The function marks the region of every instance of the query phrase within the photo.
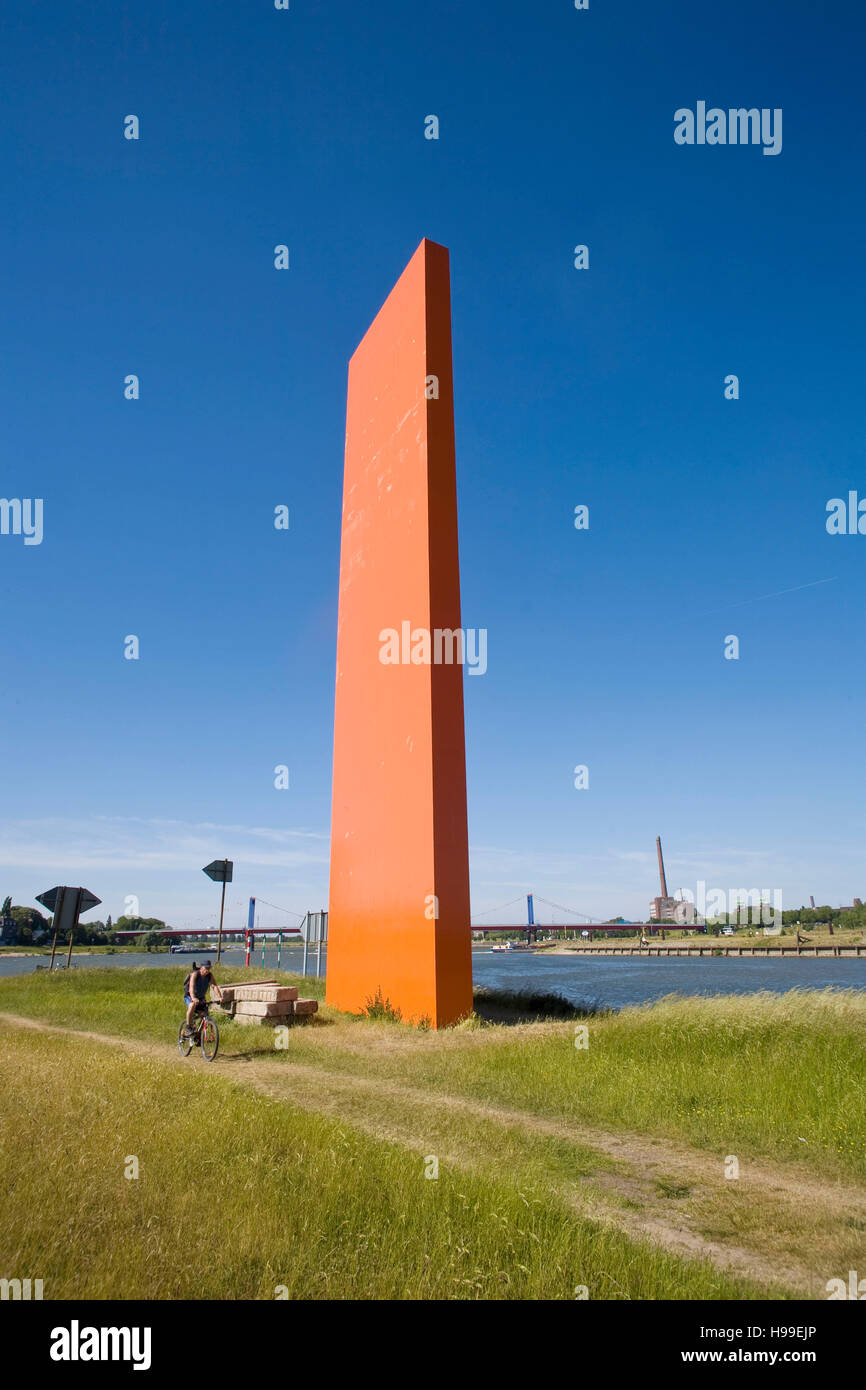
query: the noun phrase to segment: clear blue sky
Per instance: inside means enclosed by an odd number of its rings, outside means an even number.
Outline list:
[[[417,3],[296,0],[282,13],[267,0],[46,6],[9,0],[3,11],[0,91],[3,497],[44,498],[44,543],[0,535],[2,775],[0,890],[22,904],[55,882],[85,883],[117,917],[127,897],[178,925],[208,920],[219,892],[199,871],[214,856],[235,858],[231,921],[241,922],[249,893],[299,911],[325,905],[346,361],[423,235],[451,248],[463,624],[488,629],[488,674],[465,679],[473,911],[480,914],[527,891],[595,915],[643,915],[656,888],[654,835],[662,833],[671,886],[782,888],[785,906],[864,894],[864,537],[827,536],[826,500],[865,488],[863,399],[864,355],[863,6],[733,0],[721,7],[600,0],[578,13],[569,0]],[[673,111],[707,105],[783,108],[783,150],[675,145]],[[291,531],[273,530],[273,507],[290,506]],[[275,244],[290,245],[291,270],[273,269]],[[123,400],[126,374],[141,377],[141,400]],[[740,661],[722,659],[726,634],[739,635]],[[574,531],[573,510],[590,505],[590,531]],[[141,660],[123,659],[125,635],[140,637]],[[590,269],[573,269],[575,244],[590,246]],[[290,790],[274,790],[273,767],[289,765]],[[726,374],[740,376],[740,400],[723,399]],[[441,119],[439,142],[424,140],[424,116]],[[139,142],[122,138],[128,113],[141,121]],[[577,763],[589,765],[589,790],[572,787]]]

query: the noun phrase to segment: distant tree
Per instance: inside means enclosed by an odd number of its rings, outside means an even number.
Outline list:
[[[2,904],[2,909],[0,909],[0,916],[5,918],[9,916],[11,912],[12,903],[11,896],[6,896]]]
[[[107,939],[105,924],[98,920],[93,922],[80,923],[76,929],[75,938],[78,943],[83,944],[100,945],[106,943]]]
[[[866,904],[861,904],[852,908],[849,912],[841,913],[839,920],[838,925],[853,928],[861,928],[866,927]]]
[[[145,932],[165,928],[165,922],[160,919],[129,916],[122,916],[117,919],[116,930]]]
[[[14,924],[11,930],[15,944],[29,944],[49,931],[50,923],[38,910],[28,907],[10,905],[8,916]]]
[[[141,933],[137,941],[133,940],[131,944],[142,946],[149,950],[155,945],[163,945],[163,938],[156,936],[157,931],[165,928],[166,924],[160,919],[155,918],[133,917],[122,916],[117,919],[116,927],[113,929],[112,940],[116,942],[118,931],[127,931]],[[149,936],[154,938],[148,946],[147,940]]]

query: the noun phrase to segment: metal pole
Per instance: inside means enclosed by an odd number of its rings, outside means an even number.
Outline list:
[[[266,938],[264,932],[262,934],[262,966],[265,967],[265,950]]]
[[[69,945],[66,968],[69,969],[70,965],[75,926],[77,923],[80,910],[81,896],[81,889],[79,888],[76,895],[76,900],[75,913],[70,928],[69,941]]]
[[[310,915],[308,911],[302,923],[303,937],[303,950],[302,975],[306,976],[307,972],[308,950],[309,924]]]
[[[322,935],[322,912],[318,913],[317,932],[317,946],[316,969],[316,978],[318,979],[320,975]]]
[[[277,970],[281,969],[281,956],[282,934],[282,930],[280,930],[278,934],[277,953]]]
[[[50,961],[49,972],[53,971],[57,940],[57,931],[55,927],[52,948],[51,959]]]
[[[249,901],[247,934],[246,939],[246,954],[245,965],[248,967],[250,963],[251,950],[254,949],[254,933],[255,919],[256,901],[254,897],[250,897]]]
[[[221,957],[221,948],[225,894],[225,888],[226,884],[224,871],[222,887],[220,916],[218,938],[217,963],[219,964]]]

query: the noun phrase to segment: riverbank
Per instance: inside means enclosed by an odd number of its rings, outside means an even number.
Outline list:
[[[697,952],[718,949],[734,952],[740,948],[763,951],[768,946],[771,950],[796,951],[799,944],[803,953],[817,946],[821,954],[841,954],[850,948],[859,947],[861,954],[866,954],[866,933],[861,929],[837,929],[833,932],[809,930],[801,932],[799,940],[795,931],[787,930],[777,935],[766,935],[759,930],[741,928],[728,935],[717,935],[713,932],[701,933],[666,927],[663,940],[658,930],[649,937],[646,933],[620,934],[593,940],[582,938],[578,932],[556,934],[551,941],[542,940],[534,947],[527,947],[524,940],[514,941],[515,948],[523,950],[545,950],[558,954],[571,951],[622,951],[627,953],[640,947],[642,935],[651,947],[692,949]],[[492,939],[473,941],[473,950],[489,950],[505,942]]]
[[[73,959],[78,956],[128,954],[140,954],[142,949],[140,945],[124,945],[119,946],[99,945],[73,947],[72,954]],[[51,957],[52,948],[50,944],[24,947],[17,946],[0,946],[0,958],[10,959]],[[68,952],[68,942],[64,945],[58,945],[55,954],[56,960],[65,960]],[[170,946],[153,948],[153,954],[170,954]]]
[[[835,943],[830,944],[798,943],[781,944],[777,941],[743,941],[736,944],[726,940],[660,942],[655,940],[645,945],[638,943],[578,943],[541,948],[554,955],[583,955],[667,957],[672,956],[691,958],[750,957],[788,959],[824,957],[833,959],[850,958],[866,958],[866,943],[849,944]]]
[[[848,991],[676,1000],[610,1013],[559,1007],[566,1017],[540,1019],[537,1001],[479,994],[475,1018],[438,1034],[322,1009],[312,1024],[290,1030],[287,1048],[276,1050],[271,1030],[248,1030],[220,1017],[221,1051],[214,1065],[179,1058],[175,1044],[182,967],[19,976],[0,981],[0,1062],[10,1083],[0,1101],[4,1172],[16,1171],[15,1189],[0,1196],[0,1258],[5,1268],[44,1268],[54,1283],[49,1297],[189,1297],[269,1297],[283,1283],[293,1297],[572,1298],[582,1284],[593,1298],[686,1298],[823,1297],[826,1280],[866,1264],[866,1093],[863,1052],[866,998]],[[177,1231],[197,1201],[205,1170],[208,1198],[201,1239],[221,1257],[190,1268],[177,1260]],[[321,999],[323,982],[283,975]],[[274,971],[233,969],[232,979],[274,977]],[[123,1178],[130,1154],[139,1157],[140,1178]],[[20,1163],[25,1153],[39,1153],[39,1167]]]

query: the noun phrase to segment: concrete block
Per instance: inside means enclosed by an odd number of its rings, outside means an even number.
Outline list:
[[[235,1002],[245,1001],[268,1003],[297,1000],[298,992],[296,987],[251,984],[234,986],[232,992],[232,997]]]
[[[296,1001],[286,1000],[271,1002],[264,1002],[248,1000],[238,1000],[234,1005],[235,1017],[246,1016],[255,1016],[269,1018],[284,1017],[293,1013],[293,1006]]]

